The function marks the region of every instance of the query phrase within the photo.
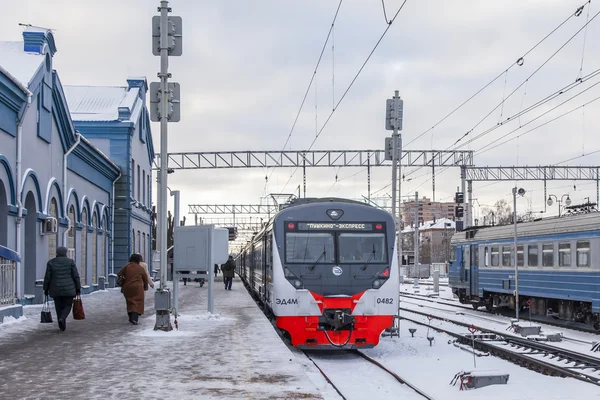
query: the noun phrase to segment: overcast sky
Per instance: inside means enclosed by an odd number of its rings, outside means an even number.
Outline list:
[[[182,121],[169,125],[169,151],[281,150],[291,128],[337,8],[339,0],[253,1],[206,1],[171,0],[172,14],[184,17],[184,56],[170,58],[170,71],[182,89]],[[384,146],[384,103],[397,89],[404,100],[403,140],[406,145],[506,69],[582,5],[584,0],[525,0],[479,1],[409,0],[318,139],[313,149],[378,149]],[[151,55],[151,17],[157,14],[158,1],[25,0],[3,4],[0,20],[0,40],[21,40],[19,22],[53,28],[58,51],[54,64],[64,84],[97,85],[124,85],[127,76],[147,76],[149,82],[156,81],[160,58]],[[541,128],[525,134],[530,129],[600,96],[600,84],[498,142],[524,134],[519,138],[480,155],[477,150],[506,135],[600,80],[600,75],[461,148],[474,151],[478,166],[551,165],[600,149],[599,100]],[[340,98],[386,28],[382,5],[379,1],[344,0],[337,18],[332,41],[328,43],[315,81],[287,147],[293,151],[307,148]],[[496,107],[587,22],[589,7],[565,24],[525,58],[523,66],[515,66],[464,107],[407,147],[411,149],[446,149]],[[599,16],[462,141],[473,137],[600,67],[600,20]],[[182,192],[182,214],[187,213],[187,204],[256,204],[264,194],[281,192],[293,169],[270,170],[227,170],[179,171],[169,176],[169,186]],[[331,195],[356,199],[367,194],[367,173],[360,168],[308,170],[308,196]],[[597,197],[595,182],[548,182],[548,192],[559,196],[568,192],[574,203]],[[430,169],[406,170],[402,195],[432,195]],[[474,183],[474,196],[483,207],[503,198],[510,200],[511,183]],[[450,200],[459,182],[459,169],[451,168],[436,175],[436,199]],[[544,210],[543,184],[536,182],[521,182],[527,193],[518,207]],[[372,171],[372,193],[391,183],[391,169],[382,167]],[[568,162],[572,165],[600,165],[600,152]],[[388,19],[395,14],[402,0],[384,0]],[[296,172],[284,192],[294,192],[302,182],[302,172]],[[159,152],[159,125],[153,124],[154,147]],[[589,19],[600,10],[592,1]],[[391,195],[390,187],[376,195]],[[556,204],[547,211],[557,214]]]

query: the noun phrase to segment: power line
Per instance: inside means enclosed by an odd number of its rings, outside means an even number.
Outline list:
[[[585,7],[585,5],[590,3],[591,0],[578,7],[575,13],[570,14],[567,18],[519,58],[508,67],[501,72],[489,82],[454,109],[431,127],[414,138],[405,145],[407,147],[414,142],[438,126],[478,95],[486,89],[507,72],[516,65],[521,66],[523,65],[525,57],[531,53],[534,50],[555,32],[559,29],[574,16],[578,16],[577,13]]]
[[[308,149],[310,151],[318,139],[336,111],[358,78],[364,68],[370,59],[389,30],[399,14],[404,7],[408,0],[404,0],[404,1],[395,14],[384,31],[367,57],[343,94],[337,103],[321,128],[312,142]],[[281,191],[283,192],[299,168],[295,168],[288,180]]]
[[[487,114],[472,128],[456,140],[448,149],[451,147],[459,148],[464,145],[458,145],[461,140],[465,137],[469,135],[475,129],[503,104],[507,100],[523,86],[527,82],[534,76],[564,48],[568,44],[600,14],[600,10],[576,32],[535,70],[530,76],[518,86],[501,102],[496,106]]]
[[[328,33],[324,43],[320,54],[307,88],[300,106],[291,129],[282,150],[286,150],[285,149],[290,140],[302,110],[311,88],[319,67],[328,42],[331,35],[338,15],[342,4],[343,0],[340,0],[333,19]],[[270,175],[268,179],[273,175],[274,170],[272,170]]]
[[[524,125],[501,137],[477,150],[476,151],[479,155],[494,149],[507,143],[523,136],[542,127],[547,125],[572,113],[586,106],[595,102],[600,99],[600,96],[582,105],[572,109],[558,116],[514,137],[506,140],[492,147],[488,147],[507,136],[515,132],[530,123],[536,119],[530,121]],[[536,118],[537,119],[541,117],[551,111],[561,106],[566,102],[579,95],[583,93],[583,91],[577,95],[553,108],[552,109]]]

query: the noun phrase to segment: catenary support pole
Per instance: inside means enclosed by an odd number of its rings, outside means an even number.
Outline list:
[[[517,251],[517,216],[516,205],[517,187],[513,187],[513,214],[514,236],[514,240],[513,247],[514,245],[513,257],[515,276],[514,275],[515,287],[515,310],[517,322],[519,319],[519,302],[518,279],[518,274]]]

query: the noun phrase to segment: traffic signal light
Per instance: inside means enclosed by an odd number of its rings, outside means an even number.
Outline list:
[[[462,206],[456,206],[455,209],[455,217],[457,217],[459,218],[464,216],[464,207]]]
[[[455,197],[455,203],[460,204],[464,203],[464,193],[462,192],[456,192]]]

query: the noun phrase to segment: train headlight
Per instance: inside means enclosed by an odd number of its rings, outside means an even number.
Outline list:
[[[302,281],[301,281],[297,279],[297,280],[294,281],[294,285],[296,289],[298,289],[302,288],[303,284]]]
[[[373,282],[373,287],[374,289],[378,289],[381,286],[382,282],[378,279]]]

